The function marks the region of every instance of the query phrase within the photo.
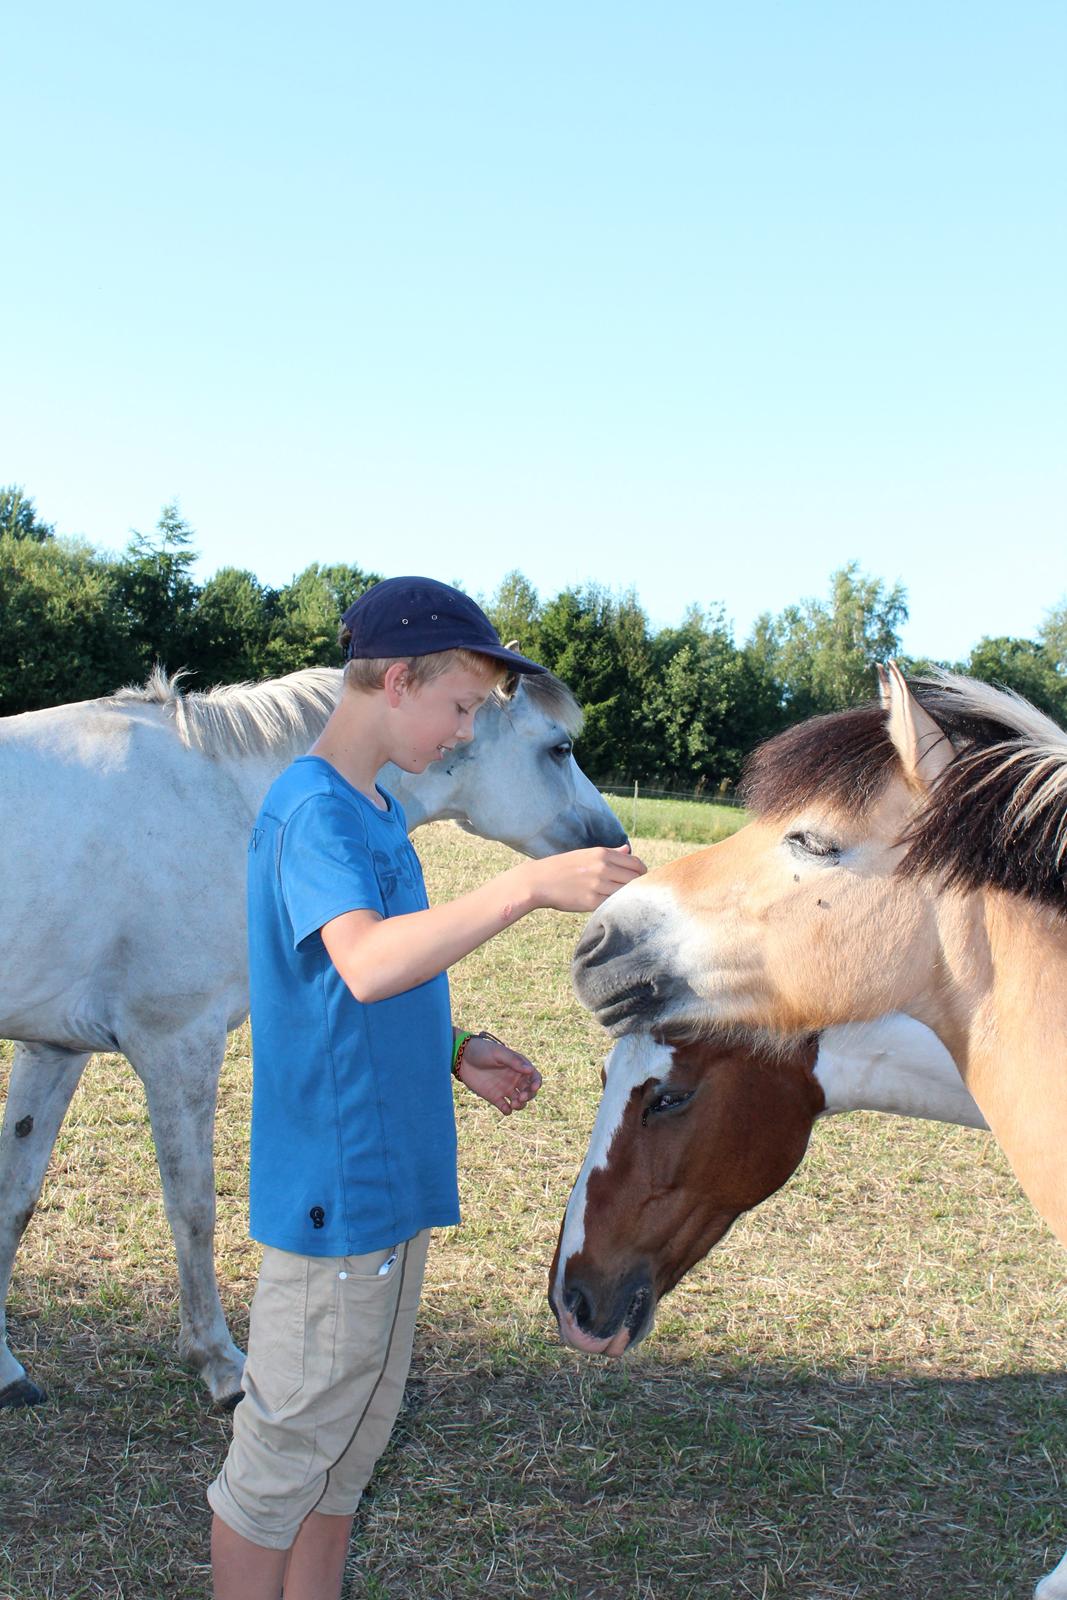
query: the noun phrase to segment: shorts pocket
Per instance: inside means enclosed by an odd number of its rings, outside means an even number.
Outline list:
[[[305,1350],[308,1314],[308,1258],[267,1247],[251,1311],[248,1359],[248,1372],[268,1410],[279,1411],[295,1395],[304,1382]]]
[[[342,1281],[349,1280],[369,1284],[379,1282],[384,1285],[399,1272],[403,1245],[398,1244],[392,1247],[358,1255],[350,1255],[340,1259],[338,1276]]]

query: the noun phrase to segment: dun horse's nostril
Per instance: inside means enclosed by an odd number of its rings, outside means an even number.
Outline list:
[[[575,950],[575,961],[587,961],[592,958],[604,942],[606,937],[606,927],[603,919],[597,918],[589,923],[583,932]]]

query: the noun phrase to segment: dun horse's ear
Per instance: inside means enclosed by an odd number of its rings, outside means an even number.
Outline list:
[[[953,759],[954,751],[948,736],[912,695],[896,662],[890,662],[886,670],[888,685],[888,731],[902,762],[906,780],[911,787],[924,790],[932,786]]]
[[[890,680],[888,668],[879,662],[876,666],[880,705],[888,713],[891,709],[891,703]]]

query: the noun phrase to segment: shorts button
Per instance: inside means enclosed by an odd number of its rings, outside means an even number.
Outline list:
[[[348,1276],[346,1271],[343,1270],[338,1273],[339,1280],[346,1280]]]

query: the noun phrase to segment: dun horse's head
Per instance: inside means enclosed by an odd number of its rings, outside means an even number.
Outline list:
[[[909,850],[909,832],[955,749],[896,673],[893,704],[860,708],[805,722],[759,748],[749,766],[744,793],[755,819],[729,839],[659,867],[608,900],[590,919],[575,953],[573,976],[578,997],[616,1037],[637,1028],[697,1032],[735,1025],[792,1034],[905,1009],[922,1016],[920,992],[938,966],[939,946],[929,886],[897,870]]]

